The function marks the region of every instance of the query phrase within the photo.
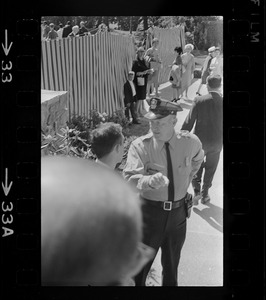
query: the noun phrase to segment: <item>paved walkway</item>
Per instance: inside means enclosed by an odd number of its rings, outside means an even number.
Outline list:
[[[187,223],[187,237],[182,251],[178,274],[179,280],[179,286],[223,286],[223,151],[214,177],[213,184],[210,190],[211,203],[207,205],[200,204],[193,207],[191,216]],[[180,129],[186,117],[193,102],[200,80],[196,79],[189,88],[188,97],[193,101],[180,101],[184,111],[177,113],[178,119],[176,130]],[[148,277],[147,284],[151,286],[161,286],[161,275],[160,252],[159,250],[151,269],[151,276]],[[169,100],[173,97],[170,83],[165,83],[158,88],[161,93],[161,97]],[[201,95],[207,93],[206,85],[201,88]],[[188,191],[193,194],[191,185]]]

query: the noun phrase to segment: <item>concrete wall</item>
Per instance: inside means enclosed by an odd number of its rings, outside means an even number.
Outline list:
[[[53,136],[56,132],[60,133],[60,128],[65,127],[67,122],[69,118],[67,96],[67,91],[57,91],[41,90],[41,128],[44,134],[47,135],[49,134]]]

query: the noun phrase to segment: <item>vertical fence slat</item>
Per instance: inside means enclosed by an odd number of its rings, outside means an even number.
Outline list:
[[[44,41],[42,43],[42,65],[44,77],[44,84],[43,89],[50,89],[50,86],[48,76],[48,63],[47,59],[48,52],[47,47],[48,43]]]
[[[94,56],[95,62],[94,79],[92,80],[95,80],[94,83],[96,99],[95,104],[95,108],[100,108],[99,97],[99,83],[98,85],[99,79],[98,69],[99,61],[98,43],[99,35],[97,34],[95,35],[94,46]]]
[[[69,84],[70,98],[71,114],[75,114],[74,98],[73,83],[73,54],[72,45],[72,41],[71,39],[67,39],[68,50],[69,72]]]
[[[67,73],[66,68],[67,63],[66,61],[65,52],[65,48],[66,48],[64,43],[65,39],[61,39],[60,42],[60,53],[61,57],[62,73],[62,78],[63,86],[63,90],[67,90],[67,79],[66,81],[67,76],[66,71]]]
[[[87,78],[87,74],[86,70],[88,62],[88,57],[87,44],[87,40],[88,36],[85,36],[83,40],[83,46],[84,62],[80,62],[82,63],[82,75],[84,79],[83,80],[84,87],[83,88],[83,99],[84,111],[83,113],[86,118],[87,116],[87,95],[86,97],[88,87]]]
[[[90,36],[88,40],[89,46],[89,60],[88,69],[88,73],[90,76],[88,80],[89,87],[88,100],[87,98],[88,104],[88,109],[91,110],[93,109],[95,101],[94,90],[94,79],[93,81],[94,75],[94,68],[95,68],[94,64],[93,55],[94,55],[93,50],[94,40],[94,36]]]
[[[52,68],[51,53],[51,42],[49,41],[47,41],[47,55],[48,71],[49,88],[49,89],[54,90],[54,84]]]
[[[56,44],[57,40],[52,40],[50,41],[51,49],[51,56],[52,70],[54,86],[54,90],[58,91],[59,90],[58,79],[58,70],[57,65],[56,48]]]
[[[63,86],[62,75],[63,74],[61,60],[62,59],[60,51],[61,45],[61,40],[57,40],[56,43],[56,54],[57,60],[58,76],[59,90],[61,91],[63,90]]]
[[[109,66],[108,66],[106,54],[106,38],[108,33],[106,32],[103,36],[103,51],[104,73],[103,72],[104,78],[104,85],[103,89],[104,93],[103,99],[104,97],[104,107],[103,112],[106,112],[107,110],[108,104],[110,100],[109,99],[107,91],[108,85],[107,87],[108,83],[107,70]]]

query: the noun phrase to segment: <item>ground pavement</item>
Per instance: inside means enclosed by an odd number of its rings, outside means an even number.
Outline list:
[[[193,206],[191,216],[188,220],[187,225],[187,234],[185,243],[181,255],[180,263],[178,271],[178,278],[179,286],[223,286],[223,151],[214,177],[213,184],[210,191],[211,202],[206,205],[200,204],[197,206]],[[195,79],[189,89],[188,93],[188,97],[191,101],[180,100],[184,111],[177,113],[178,119],[176,130],[180,129],[186,117],[193,102],[200,80]],[[161,274],[160,249],[154,262],[147,280],[147,286],[161,286]],[[165,83],[159,87],[161,97],[169,100],[172,99],[172,91],[169,83]],[[205,84],[201,90],[201,94],[206,94],[207,91]],[[193,193],[191,185],[188,192]]]

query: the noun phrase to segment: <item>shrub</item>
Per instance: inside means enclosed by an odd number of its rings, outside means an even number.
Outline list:
[[[96,159],[95,155],[91,152],[90,141],[91,140],[90,135],[92,130],[96,128],[99,124],[107,122],[112,122],[117,123],[121,125],[123,129],[123,133],[125,137],[125,148],[124,161],[126,158],[128,149],[133,137],[129,136],[129,129],[128,127],[129,123],[128,119],[124,115],[123,110],[119,110],[115,112],[110,116],[105,113],[100,113],[95,110],[91,110],[88,118],[84,116],[76,116],[75,114],[67,124],[66,128],[61,128],[60,133],[53,134],[54,136],[42,134],[42,142],[41,151],[42,155],[64,155],[69,156],[80,157],[86,159]]]

